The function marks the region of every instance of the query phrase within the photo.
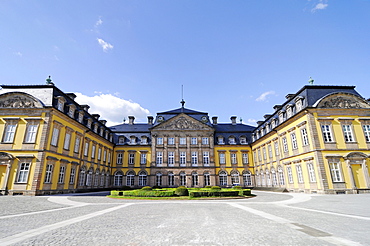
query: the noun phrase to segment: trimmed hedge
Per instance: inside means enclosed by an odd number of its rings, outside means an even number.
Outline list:
[[[133,191],[125,191],[123,192],[123,196],[127,196],[144,197],[170,197],[174,196],[174,191],[166,191],[148,190],[135,190]]]
[[[183,186],[179,186],[179,188],[178,186],[174,192],[175,195],[180,196],[188,196],[189,194],[188,190],[187,188]]]
[[[148,186],[144,186],[146,187],[143,187],[140,189],[145,190],[152,190],[152,187]]]
[[[219,190],[221,191],[190,191],[189,193],[189,197],[193,198],[196,197],[234,197],[239,195],[239,191],[235,191],[231,190],[223,191]]]
[[[239,190],[239,196],[250,196],[251,194],[251,190],[249,189],[242,189],[244,190]]]

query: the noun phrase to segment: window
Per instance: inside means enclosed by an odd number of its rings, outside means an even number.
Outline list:
[[[275,151],[275,155],[278,156],[279,154],[279,148],[277,140],[275,143],[274,141]]]
[[[108,162],[110,165],[111,159],[111,151],[109,151],[108,154]]]
[[[207,172],[205,172],[204,175],[204,186],[210,186],[211,185],[210,178],[210,174]]]
[[[186,186],[186,174],[183,172],[181,172],[180,175],[180,186]]]
[[[88,156],[89,144],[88,142],[85,142],[84,156]]]
[[[70,179],[69,183],[72,184],[74,184],[75,180],[76,173],[76,169],[75,168],[71,168]]]
[[[168,185],[170,186],[174,186],[175,185],[174,178],[174,174],[171,172],[169,172],[168,175]]]
[[[172,151],[168,152],[168,166],[172,166],[170,167],[174,166],[174,152],[170,152]]]
[[[223,153],[219,153],[219,160],[220,164],[225,164],[226,162],[225,153],[221,152]]]
[[[100,186],[103,187],[105,182],[104,183],[105,179],[105,171],[103,170],[101,174],[100,181]]]
[[[370,142],[370,125],[363,125],[363,128],[365,136],[367,142]]]
[[[162,137],[158,137],[157,140],[157,145],[163,145],[163,138]]]
[[[285,153],[288,152],[288,146],[286,137],[285,137],[282,139],[283,143],[283,150]]]
[[[275,128],[276,124],[276,120],[274,118],[271,122],[271,129]]]
[[[244,186],[250,186],[252,185],[251,174],[250,172],[247,172],[243,174],[243,180]]]
[[[224,144],[224,139],[221,135],[219,138],[218,136],[218,144]]]
[[[239,174],[238,172],[234,172],[232,173],[231,174],[231,182],[233,186],[241,184],[239,182]]]
[[[253,153],[254,163],[257,163],[257,154],[255,150]]]
[[[59,111],[63,111],[64,105],[64,103],[60,100],[58,100],[58,102],[57,107]]]
[[[209,166],[210,162],[209,153],[208,151],[204,151],[203,154],[203,165],[205,166]]]
[[[329,164],[331,172],[332,177],[332,181],[335,182],[341,182],[343,181],[340,169],[340,164],[337,162],[330,162]]]
[[[312,162],[308,162],[310,163],[307,163],[308,172],[309,174],[310,182],[316,182],[315,171],[314,172],[314,167]]]
[[[124,144],[125,142],[125,138],[123,137],[119,137],[118,142],[120,144]]]
[[[117,153],[117,164],[122,164],[123,162],[123,153]]]
[[[71,118],[75,118],[74,117],[75,106],[74,105],[70,105],[69,108],[68,114]]]
[[[198,153],[194,151],[192,152],[192,156],[191,160],[192,166],[197,166],[198,162]]]
[[[79,123],[83,123],[83,114],[81,111],[78,115],[78,121]]]
[[[17,180],[17,183],[27,183],[29,171],[30,169],[30,165],[32,165],[28,162],[24,162],[20,164],[19,169]]]
[[[241,138],[240,136],[240,144],[247,144],[247,142],[246,137],[242,136]]]
[[[259,150],[258,148],[258,160],[261,161],[262,161],[261,152],[260,148]]]
[[[94,185],[96,188],[99,184],[99,170],[96,170],[94,180]]]
[[[185,145],[186,143],[186,138],[182,137],[180,137],[180,145]]]
[[[162,187],[162,173],[157,173],[156,176],[156,185],[160,187],[161,185]]]
[[[135,153],[134,152],[130,152],[128,158],[128,163],[129,165],[133,165],[135,162]]]
[[[227,173],[224,171],[220,171],[219,175],[220,185],[221,186],[226,186],[227,184]]]
[[[322,130],[324,141],[325,142],[333,142],[333,141],[330,125],[322,125],[321,128],[322,126]]]
[[[135,136],[131,136],[130,139],[130,144],[136,144],[136,137]]]
[[[157,166],[161,166],[163,162],[163,152],[157,152],[156,158],[156,162]]]
[[[262,150],[263,152],[263,159],[266,160],[267,158],[266,152],[266,148],[264,146]]]
[[[354,142],[353,134],[352,132],[351,125],[342,125],[344,136],[346,142]]]
[[[168,140],[168,145],[174,145],[175,144],[175,140],[174,137],[169,137]]]
[[[131,171],[127,173],[126,178],[126,185],[129,186],[134,186],[134,178],[135,176],[134,172]]]
[[[302,169],[300,165],[296,166],[298,181],[299,183],[303,183],[303,176]]]
[[[81,169],[79,175],[79,186],[83,186],[85,182],[85,171],[86,173],[85,169]]]
[[[81,138],[77,137],[76,138],[74,149],[74,152],[77,153],[79,152],[80,144],[80,139]]]
[[[202,144],[204,145],[208,145],[209,143],[209,138],[207,137],[203,137],[202,140]]]
[[[291,167],[290,166],[288,167],[287,168],[288,179],[289,183],[293,183],[293,176]]]
[[[303,142],[303,146],[307,146],[309,144],[308,139],[307,129],[306,128],[302,128],[304,129],[301,129],[302,140]]]
[[[86,182],[86,186],[91,186],[92,184],[92,179],[93,173],[91,169],[90,169],[87,174]]]
[[[192,145],[196,145],[197,143],[197,138],[196,137],[192,137],[191,139],[191,143]]]
[[[64,141],[64,148],[65,150],[69,150],[71,135],[72,134],[66,133]]]
[[[180,152],[180,166],[186,166],[186,152]]]
[[[60,168],[58,180],[58,183],[64,183],[65,173],[65,166],[61,166]]]
[[[242,153],[242,160],[243,164],[248,164],[249,162],[248,157],[248,153]]]
[[[297,141],[295,133],[291,133],[290,138],[291,136],[292,148],[293,150],[294,148],[294,150],[298,148]]]
[[[94,144],[92,147],[92,152],[91,157],[94,158],[95,158],[96,147]]]
[[[58,142],[59,133],[59,129],[57,128],[53,128],[52,138],[51,143],[51,145],[56,146],[57,146]]]
[[[146,155],[148,154],[145,153],[141,153],[140,156],[140,164],[146,164],[147,163],[147,159]]]
[[[266,172],[267,186],[271,186],[271,178],[270,173],[268,169],[266,169],[266,171],[264,172]]]
[[[284,113],[280,113],[279,116],[279,121],[281,124],[284,120]]]
[[[49,164],[48,164],[46,168],[45,178],[44,182],[47,183],[51,183],[52,179],[52,175],[53,165]]]
[[[145,145],[146,143],[147,145],[147,137],[143,136],[141,139],[141,144]]]
[[[279,182],[280,185],[285,185],[285,182],[283,170],[281,166],[278,167]]]
[[[302,108],[302,100],[300,99],[301,100],[297,100],[296,103],[296,111],[299,112]]]
[[[231,164],[237,164],[237,154],[235,153],[230,153],[231,160]]]
[[[38,128],[38,124],[28,124],[27,126],[27,130],[26,134],[25,143],[35,143],[36,139],[37,132]]]
[[[192,173],[192,186],[198,186],[199,182],[198,184],[198,174],[196,173]]]
[[[122,183],[123,179],[123,175],[122,172],[116,172],[114,176],[114,186],[122,186],[123,182]]]
[[[272,152],[272,148],[271,145],[268,145],[268,148],[269,158],[272,158],[273,156]]]
[[[235,139],[235,137],[229,137],[229,144],[236,144]]]
[[[146,172],[142,171],[140,172],[139,173],[139,186],[146,186],[147,184],[147,176]]]
[[[274,168],[271,168],[272,183],[272,186],[277,186],[278,181],[277,183],[277,177],[276,172]]]
[[[101,154],[102,150],[99,146],[98,151],[98,160],[101,160]]]
[[[292,107],[287,107],[287,118],[290,118],[292,115]]]

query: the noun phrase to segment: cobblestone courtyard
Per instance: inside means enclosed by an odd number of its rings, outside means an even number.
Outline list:
[[[257,197],[249,199],[223,200],[183,200],[179,201],[165,200],[123,200],[106,198],[104,192],[69,196],[30,197],[22,196],[0,196],[0,211],[0,245],[370,245],[370,194],[350,195],[316,195],[261,192],[255,191]]]

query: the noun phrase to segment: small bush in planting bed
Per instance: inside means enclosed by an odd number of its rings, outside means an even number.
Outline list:
[[[231,190],[227,191],[190,191],[189,193],[189,197],[193,198],[196,197],[234,197],[239,195],[239,191],[234,191]]]
[[[220,190],[222,189],[218,186],[212,186],[211,189],[214,190]]]
[[[233,189],[236,189],[241,190],[243,188],[240,186],[234,186]]]
[[[212,188],[212,186],[205,186],[206,189],[208,189]]]
[[[188,190],[187,188],[183,186],[179,186],[179,188],[178,186],[174,192],[175,195],[180,196],[188,196],[189,194]]]
[[[143,187],[140,189],[145,190],[152,190],[152,187],[148,186],[144,186],[146,187]]]

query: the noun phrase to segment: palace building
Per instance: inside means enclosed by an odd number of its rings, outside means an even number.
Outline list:
[[[369,167],[370,163],[370,104],[356,91],[354,86],[341,86],[307,85],[294,94],[288,94],[282,105],[275,105],[273,113],[264,115],[264,121],[259,121],[257,127],[237,122],[236,116],[232,116],[229,123],[219,123],[216,117],[210,117],[208,113],[187,109],[183,100],[180,108],[157,113],[155,117],[149,115],[146,123],[135,123],[135,116],[129,116],[129,122],[108,128],[98,114],[89,114],[89,105],[80,105],[75,101],[76,95],[72,93],[65,93],[59,89],[48,79],[47,85],[3,85],[0,94],[0,194],[14,194],[35,195],[118,189],[128,186],[136,189],[145,186],[173,187],[182,186],[193,187],[218,186],[225,187],[240,186],[260,189],[312,193],[357,193],[370,191]]]

